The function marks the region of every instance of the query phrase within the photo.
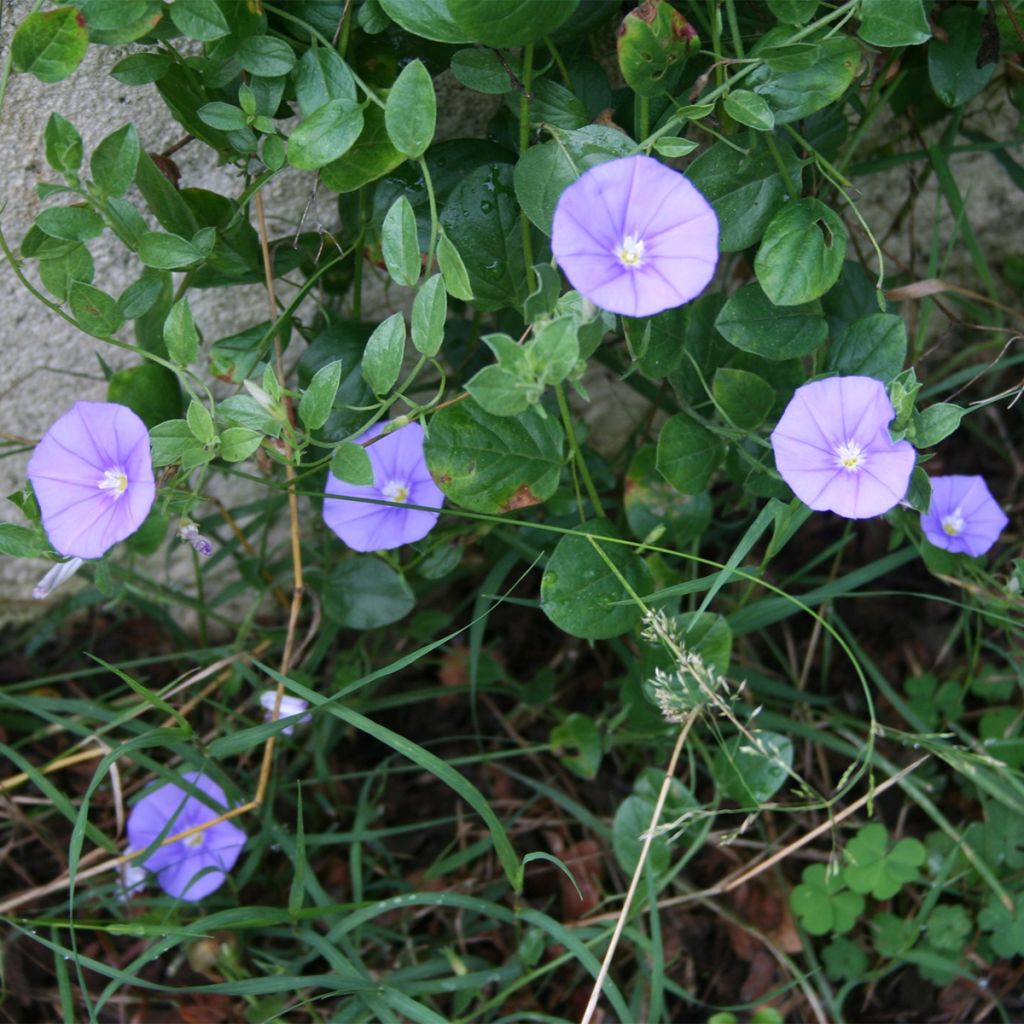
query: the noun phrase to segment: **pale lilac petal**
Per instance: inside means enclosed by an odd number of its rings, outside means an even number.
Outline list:
[[[63,555],[90,558],[98,558],[112,546],[135,532],[146,518],[156,497],[147,428],[133,411],[116,403],[78,402],[49,428],[30,459],[28,470],[40,508],[43,525],[54,548]],[[109,474],[123,475],[124,490],[100,487]]]
[[[417,423],[409,423],[365,448],[373,468],[374,484],[367,486],[356,486],[340,480],[329,472],[326,483],[323,513],[325,522],[351,549],[364,552],[390,549],[422,539],[437,522],[445,498],[430,476],[423,453],[423,428]],[[378,436],[391,422],[385,420],[357,439],[361,442]],[[438,510],[431,512],[371,502],[401,501]],[[349,501],[344,498],[360,498],[368,501]]]
[[[931,477],[932,494],[928,512],[921,516],[922,531],[932,544],[955,553],[961,553],[976,557],[985,554],[994,544],[1009,522],[1008,518],[993,497],[981,476],[950,475]],[[947,531],[947,522],[955,533]]]
[[[887,428],[895,413],[882,383],[872,378],[852,376],[816,380],[797,389],[770,437],[778,470],[798,498],[814,510],[834,512],[848,518],[869,518],[887,512],[905,496],[915,461],[914,449],[907,441],[892,442]]]
[[[574,288],[597,306],[628,316],[648,316],[680,305],[699,295],[712,279],[718,258],[718,220],[711,206],[685,176],[644,155],[604,162],[588,170],[562,193],[555,211],[552,227],[552,252]],[[624,263],[618,254],[624,247],[637,249],[636,262]]]

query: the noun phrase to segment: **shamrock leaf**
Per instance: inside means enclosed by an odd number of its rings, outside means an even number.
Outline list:
[[[895,895],[905,884],[915,881],[918,876],[917,868],[925,862],[926,852],[924,846],[916,839],[902,839],[889,850],[886,828],[877,822],[862,827],[858,834],[848,845],[846,852],[848,863],[842,873],[844,882],[856,893],[871,894],[877,899],[888,899]]]
[[[836,874],[828,875],[823,864],[812,864],[802,872],[802,883],[794,888],[790,895],[790,906],[800,919],[805,930],[812,935],[822,935],[829,932],[842,933],[851,930],[864,908],[863,896],[848,891],[840,877]]]
[[[1019,908],[1011,912],[998,899],[993,899],[981,912],[978,917],[979,924],[985,931],[992,931],[991,944],[994,951],[1001,956],[1008,957],[1024,954],[1024,912]]]
[[[838,935],[823,951],[823,957],[829,979],[859,981],[868,969],[868,959],[866,953],[854,941]]]
[[[880,955],[892,959],[900,957],[915,941],[917,934],[917,927],[913,920],[906,920],[884,911],[875,915],[872,921],[872,927],[875,933],[874,940],[875,949]]]
[[[929,944],[938,950],[956,954],[961,952],[972,929],[971,919],[965,908],[959,905],[944,904],[936,907],[928,919],[926,927],[926,934]]]

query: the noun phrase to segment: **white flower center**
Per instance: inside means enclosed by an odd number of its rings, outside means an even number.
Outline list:
[[[409,488],[407,484],[396,480],[390,480],[382,487],[381,492],[384,497],[390,501],[397,502],[407,502],[409,495]]]
[[[645,245],[642,239],[633,235],[626,235],[619,246],[615,251],[615,255],[623,266],[633,268],[638,268],[643,265],[643,260]]]
[[[99,489],[112,492],[115,500],[121,496],[126,490],[128,483],[125,472],[119,468],[108,468],[104,473],[103,477],[99,480],[97,485]]]
[[[941,523],[943,529],[946,534],[952,536],[956,536],[960,534],[964,528],[965,522],[961,509],[958,506],[953,512],[942,518]]]
[[[182,840],[186,846],[194,848],[199,847],[203,845],[205,833],[201,831],[189,836]]]
[[[835,447],[836,466],[850,472],[858,472],[867,461],[867,457],[862,446],[855,441],[849,440]]]

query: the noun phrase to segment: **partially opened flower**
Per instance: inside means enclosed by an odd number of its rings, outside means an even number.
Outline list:
[[[30,459],[27,470],[41,510],[43,526],[54,548],[63,555],[97,559],[116,543],[131,535],[141,526],[154,502],[155,491],[148,432],[142,420],[130,409],[120,404],[79,401],[49,428]]]
[[[171,896],[193,901],[200,900],[220,887],[236,861],[246,840],[245,833],[230,821],[223,821],[170,844],[157,847],[144,859],[134,862],[156,874],[158,883]],[[168,783],[147,794],[132,808],[127,824],[129,851],[144,851],[160,838],[165,839],[216,818],[229,809],[223,790],[211,779],[199,772],[189,772],[182,777],[211,799],[208,804],[173,783]]]
[[[278,710],[278,720],[302,715],[295,724],[302,725],[308,724],[313,719],[311,714],[303,714],[309,706],[306,700],[282,693]],[[274,721],[274,710],[277,703],[277,690],[266,690],[259,696],[259,702],[265,713],[265,721]],[[281,730],[284,735],[292,735],[295,725],[287,725]]]
[[[898,503],[905,496],[915,461],[915,451],[907,441],[893,442],[887,428],[895,413],[882,382],[865,376],[832,377],[806,384],[796,390],[771,436],[778,471],[800,500],[814,510],[831,511],[848,518],[866,518],[882,514]]]
[[[718,220],[713,208],[686,177],[652,158],[640,155],[606,162],[591,168],[563,191],[555,211],[552,229],[552,252],[575,289],[599,307],[623,315],[643,318],[680,305],[698,296],[712,279],[718,259]]]
[[[1009,520],[991,494],[982,476],[951,475],[931,477],[932,493],[928,512],[921,516],[922,531],[932,544],[955,553],[963,553],[976,557],[985,553],[992,547]]]
[[[410,423],[366,447],[373,473],[373,484],[364,486],[349,484],[328,473],[323,511],[325,522],[350,548],[363,552],[394,548],[423,538],[437,522],[445,496],[431,478],[425,461],[423,447],[424,429],[417,423]],[[391,421],[382,421],[357,439],[360,443],[379,435]],[[434,511],[429,511],[374,503],[380,501],[423,506]],[[350,501],[345,498],[361,498],[367,501]]]

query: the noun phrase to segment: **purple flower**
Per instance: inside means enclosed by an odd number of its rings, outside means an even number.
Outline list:
[[[224,821],[173,843],[155,848],[145,860],[135,862],[156,874],[158,883],[171,896],[193,901],[201,899],[218,889],[235,863],[246,840],[245,833],[230,821]],[[198,772],[189,772],[182,777],[209,797],[211,806],[172,783],[168,783],[147,794],[132,808],[127,824],[129,852],[145,850],[161,836],[165,839],[220,816],[229,808],[223,790],[208,777]]]
[[[690,301],[702,292],[712,278],[718,259],[718,222],[714,209],[687,178],[652,158],[640,155],[606,162],[591,168],[562,192],[553,219],[552,252],[575,289],[602,309],[634,317],[649,316]]]
[[[831,511],[848,518],[867,518],[883,514],[905,496],[915,461],[915,451],[908,441],[893,442],[886,427],[896,414],[881,381],[862,376],[832,377],[806,384],[796,390],[771,436],[778,471],[800,500],[816,511]]]
[[[281,694],[277,720],[303,715],[295,724],[304,725],[312,721],[312,714],[303,714],[309,706],[307,701],[287,694]],[[259,696],[259,702],[265,713],[265,722],[275,721],[274,710],[277,703],[277,690],[266,690]],[[282,729],[283,734],[287,736],[293,733],[295,725],[288,725]]]
[[[201,535],[198,525],[188,520],[183,521],[177,532],[179,539],[188,542],[198,554],[204,557],[210,557],[213,552],[213,545],[209,540]]]
[[[922,531],[932,544],[955,553],[964,553],[976,557],[988,552],[1009,520],[991,494],[982,476],[951,475],[931,477],[932,493],[928,512],[921,516]]]
[[[325,522],[350,548],[362,552],[395,548],[423,538],[436,524],[445,497],[431,478],[423,453],[423,429],[418,423],[409,423],[366,448],[373,471],[373,484],[366,486],[352,485],[328,473],[323,511]],[[437,511],[427,511],[339,499],[351,497],[424,506]],[[392,421],[382,421],[356,439],[360,443],[380,434]]]
[[[133,534],[142,524],[156,498],[147,429],[140,418],[130,409],[120,404],[79,401],[52,425],[37,446],[27,468],[41,510],[43,526],[54,548],[63,555],[97,559],[116,543]]]

